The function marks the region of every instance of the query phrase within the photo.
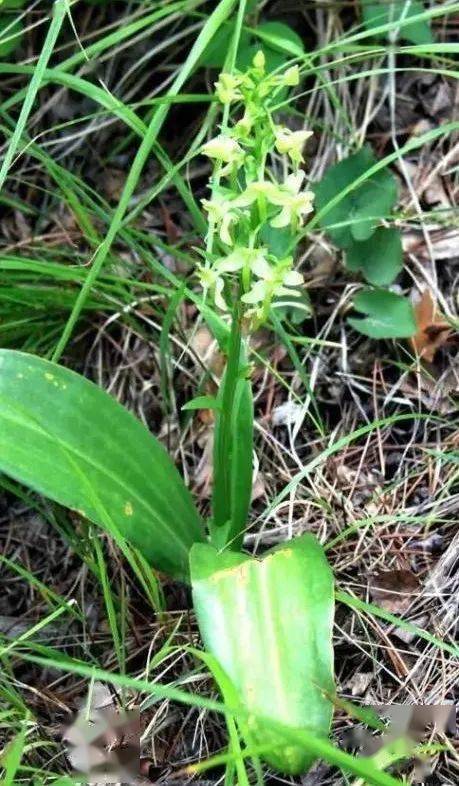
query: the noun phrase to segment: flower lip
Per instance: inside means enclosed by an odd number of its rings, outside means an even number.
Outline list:
[[[227,175],[242,166],[244,161],[245,155],[243,150],[235,139],[228,135],[220,134],[203,145],[201,149],[201,153],[212,159],[225,165],[220,171],[220,175]]]
[[[205,143],[201,149],[202,153],[210,158],[218,160],[224,163],[236,163],[241,162],[244,154],[242,149],[236,140],[229,136],[222,134]]]
[[[240,216],[236,211],[232,209],[233,205],[232,200],[217,194],[212,200],[202,199],[201,203],[211,219],[220,227],[219,234],[221,241],[225,244],[230,246],[233,245],[233,239],[231,233],[232,227],[238,223]]]
[[[276,148],[280,154],[288,154],[293,163],[297,165],[304,161],[302,152],[305,142],[312,136],[313,132],[305,129],[294,131],[284,126],[278,126],[275,132]]]
[[[291,269],[292,262],[292,258],[288,257],[274,266],[269,264],[266,259],[257,261],[252,267],[252,272],[259,277],[249,291],[242,296],[242,300],[247,304],[255,305],[260,303],[269,304],[272,299],[277,296],[286,295],[294,297],[298,297],[301,293],[291,287],[300,286],[303,282],[303,277],[299,272]]]
[[[213,295],[216,306],[223,311],[227,311],[227,306],[223,297],[224,281],[219,272],[215,268],[200,266],[197,270],[197,274],[204,291],[210,290]]]
[[[284,184],[283,188],[279,189],[278,193],[271,197],[271,201],[282,208],[280,214],[271,220],[271,226],[277,228],[287,227],[290,223],[293,227],[304,225],[304,216],[313,211],[314,192],[310,191],[300,191],[305,177],[304,171],[299,171],[288,176]]]

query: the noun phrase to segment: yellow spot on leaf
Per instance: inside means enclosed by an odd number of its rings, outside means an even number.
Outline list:
[[[124,508],[124,512],[126,516],[132,516],[133,514],[133,507],[131,503],[132,502],[127,501],[125,504]]]
[[[213,574],[210,578],[210,582],[217,584],[221,581],[225,581],[229,578],[239,586],[244,586],[248,583],[251,564],[254,561],[247,560],[239,565],[229,568],[227,568]]]
[[[45,372],[45,377],[48,381],[53,382],[54,380],[54,375],[48,372]]]

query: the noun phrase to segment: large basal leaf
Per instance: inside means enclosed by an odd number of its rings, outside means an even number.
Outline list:
[[[269,551],[261,560],[230,552],[220,552],[206,544],[197,544],[192,548],[190,557],[193,598],[199,626],[205,646],[216,658],[239,693],[242,702],[250,713],[267,721],[255,720],[254,735],[260,745],[273,745],[273,751],[263,756],[268,763],[282,772],[296,774],[306,771],[314,760],[309,752],[299,747],[279,747],[279,740],[269,721],[282,723],[292,728],[307,730],[317,736],[327,737],[332,715],[332,705],[328,697],[334,693],[332,635],[334,602],[333,577],[321,546],[311,534],[305,534],[297,539]]]
[[[388,216],[397,198],[397,184],[395,178],[389,170],[384,169],[379,171],[345,196],[341,201],[325,214],[320,223],[335,244],[341,248],[347,248],[357,241],[363,241],[372,236],[380,219]],[[314,186],[316,212],[324,209],[330,201],[368,171],[377,162],[370,148],[366,147],[329,168],[320,182]]]
[[[156,568],[180,578],[188,577],[188,555],[192,544],[203,539],[201,521],[190,495],[172,462],[159,442],[154,439],[140,422],[103,390],[76,373],[32,355],[0,349],[0,470],[65,506],[81,511],[84,516],[107,529],[116,529],[142,553]]]
[[[377,339],[392,338],[406,338],[412,336],[416,333],[417,327],[413,307],[410,301],[406,298],[393,292],[380,289],[361,290],[354,298],[354,307],[368,316],[361,318],[349,318],[348,322],[355,329],[368,337]]]
[[[355,241],[346,251],[346,266],[349,270],[362,273],[368,283],[378,286],[385,286],[391,284],[403,267],[403,252],[400,232],[395,228],[378,227],[369,240],[359,242]]]

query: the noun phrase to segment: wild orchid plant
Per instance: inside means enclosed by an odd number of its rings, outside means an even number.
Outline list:
[[[264,759],[281,771],[295,774],[306,770],[315,758],[299,745],[284,745],[280,750],[278,732],[273,732],[272,723],[279,720],[291,728],[307,728],[319,736],[327,736],[332,715],[333,661],[331,638],[333,615],[333,577],[320,545],[309,533],[271,550],[259,560],[241,553],[252,486],[252,412],[251,387],[247,372],[247,337],[267,320],[280,297],[300,298],[303,277],[293,269],[294,253],[305,218],[312,210],[313,193],[305,188],[303,148],[312,131],[293,131],[275,122],[270,106],[278,91],[299,84],[299,68],[294,66],[279,74],[266,74],[264,53],[259,50],[246,73],[220,74],[215,93],[224,107],[238,107],[240,119],[204,146],[202,152],[214,161],[214,171],[210,181],[211,199],[202,201],[210,219],[205,260],[197,272],[204,290],[223,314],[231,313],[231,336],[227,346],[228,363],[216,403],[213,516],[209,524],[211,544],[195,544],[189,553],[194,604],[203,641],[229,678],[244,706],[253,714],[252,723],[241,728],[245,737],[273,748],[264,752]],[[265,241],[267,229],[288,231],[291,255],[277,256]],[[280,182],[274,177],[269,160],[275,151],[284,156],[284,176]],[[218,238],[218,252],[213,247],[214,233]]]
[[[232,723],[270,765],[286,773],[304,772],[316,756],[297,736],[286,738],[284,730],[309,732],[309,740],[327,736],[332,715],[333,659],[331,636],[333,617],[333,577],[320,544],[308,533],[268,551],[259,560],[242,552],[252,488],[253,414],[247,335],[268,320],[280,296],[299,297],[303,277],[294,270],[294,251],[299,229],[312,209],[313,194],[305,188],[302,149],[311,131],[293,131],[275,122],[270,106],[277,91],[299,84],[299,72],[295,66],[275,75],[266,73],[263,52],[258,52],[246,73],[222,74],[215,89],[228,117],[240,108],[240,118],[203,146],[202,152],[214,162],[210,199],[203,203],[209,218],[207,245],[198,274],[206,295],[200,307],[211,328],[219,322],[221,346],[227,356],[226,369],[215,402],[214,473],[212,515],[205,525],[189,492],[163,448],[134,417],[97,386],[66,368],[31,355],[0,349],[0,470],[110,531],[137,572],[140,564],[143,587],[148,565],[192,584],[195,613],[204,643],[219,668],[220,682]],[[277,256],[266,240],[266,231],[289,231],[291,255]],[[284,176],[278,182],[269,165],[274,151],[283,156]]]

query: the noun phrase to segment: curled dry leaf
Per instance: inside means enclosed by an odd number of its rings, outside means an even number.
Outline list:
[[[419,591],[420,587],[418,578],[408,569],[394,569],[376,574],[371,577],[369,581],[369,590],[372,598],[380,607],[389,612],[395,614],[400,614],[406,611],[411,604],[415,596]]]
[[[416,354],[425,361],[432,363],[436,352],[449,341],[453,333],[451,326],[442,318],[437,309],[436,302],[430,289],[426,289],[422,294],[421,298],[414,306],[415,317],[418,329],[416,333],[410,340],[412,346]]]

